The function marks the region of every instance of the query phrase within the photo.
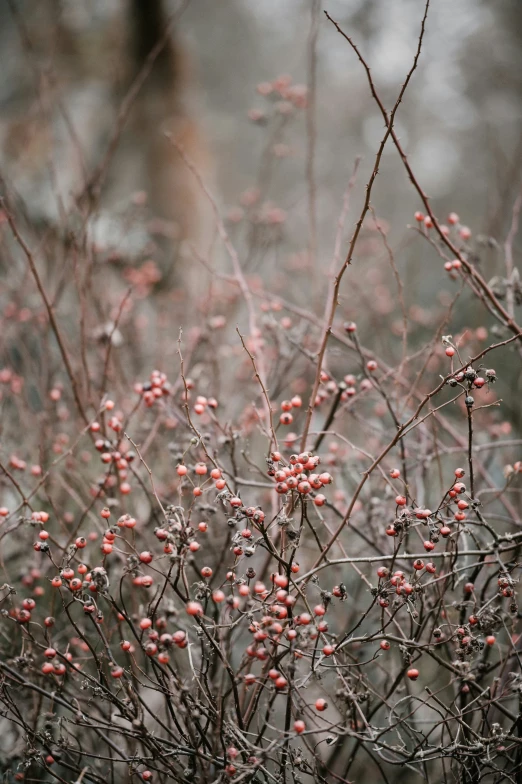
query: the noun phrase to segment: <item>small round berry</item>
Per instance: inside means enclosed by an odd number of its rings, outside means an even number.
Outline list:
[[[414,668],[410,668],[407,672],[407,676],[409,679],[414,681],[418,679],[419,675],[420,674],[418,669]]]
[[[203,616],[203,609],[202,605],[198,602],[194,601],[189,601],[186,606],[186,611],[188,615],[193,616]]]
[[[306,727],[305,722],[301,720],[296,720],[294,723],[294,731],[299,734],[303,733],[305,731]]]
[[[318,698],[315,703],[315,706],[316,710],[321,712],[325,710],[328,706],[328,705],[327,701],[323,698]]]

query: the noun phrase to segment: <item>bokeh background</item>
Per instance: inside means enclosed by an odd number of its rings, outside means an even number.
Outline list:
[[[416,50],[424,3],[419,0],[201,0],[164,5],[177,14],[174,33],[179,49],[172,78],[151,79],[143,84],[107,167],[96,207],[89,212],[87,184],[105,158],[123,103],[141,65],[135,58],[127,0],[0,0],[0,190],[38,261],[47,290],[52,293],[82,392],[94,399],[109,340],[113,342],[113,363],[105,390],[131,409],[132,383],[145,380],[156,365],[178,383],[177,333],[183,324],[190,372],[201,392],[218,396],[223,418],[236,417],[248,435],[256,428],[244,386],[252,374],[234,328],[249,322],[235,286],[206,272],[212,264],[221,276],[231,273],[230,260],[218,241],[215,223],[201,188],[163,136],[164,124],[169,122],[213,195],[255,296],[266,290],[319,315],[323,312],[339,215],[356,159],[361,158],[340,247],[344,251],[363,202],[365,187],[385,128],[355,54],[322,13],[325,8],[362,50],[387,109],[392,107]],[[466,249],[487,280],[504,273],[504,244],[522,182],[522,7],[519,0],[431,0],[422,57],[397,116],[396,128],[418,178],[442,222],[453,209],[473,233]],[[2,451],[14,450],[29,463],[39,448],[42,465],[49,461],[52,429],[62,417],[61,409],[48,401],[48,388],[68,388],[60,357],[46,337],[38,338],[43,310],[23,256],[5,231],[1,243],[2,366],[14,371],[18,392],[2,394]],[[430,341],[459,285],[445,273],[441,258],[415,230],[414,212],[422,207],[391,142],[387,144],[372,200],[403,282],[410,354]],[[402,315],[394,276],[382,238],[368,219],[340,294],[339,320],[356,319],[364,346],[393,367],[400,361]],[[291,330],[281,326],[281,313],[275,310],[263,323],[280,342],[280,362],[273,367],[269,386],[274,397],[308,393],[313,376],[309,362],[294,349],[307,341],[312,330],[290,311]],[[520,435],[520,361],[511,346],[496,355],[498,409],[488,410],[476,441]],[[311,79],[312,42],[315,38],[314,178],[317,243],[315,263],[310,264],[310,114],[295,99],[287,113],[276,93],[262,87],[287,74],[297,99]],[[481,326],[495,335],[494,321],[469,291],[459,299],[445,332],[475,331],[469,354],[487,345],[475,332]],[[184,448],[169,431],[157,439],[158,479],[166,495],[172,491],[172,470]],[[385,411],[381,402],[349,422],[351,439],[374,449],[367,425],[380,435]],[[358,359],[334,343],[327,356],[335,377],[359,370]],[[420,388],[431,389],[447,364],[441,345]],[[358,479],[361,459],[343,455],[347,497]],[[144,414],[134,437],[154,446],[155,426]],[[503,484],[503,457],[487,463],[497,486]],[[129,282],[135,287],[114,333],[113,325]],[[14,565],[26,557],[14,539],[7,546]],[[381,510],[377,503],[371,536],[382,535]],[[5,504],[18,504],[16,491],[5,481]],[[92,380],[77,349],[85,344]],[[93,308],[83,310],[82,292],[92,295]],[[92,471],[77,492],[87,498]],[[515,267],[520,256],[520,237],[514,247]],[[413,379],[420,362],[403,372]],[[463,425],[462,410],[448,413]],[[521,459],[515,448],[505,460]],[[392,391],[398,401],[403,393],[400,385]]]
[[[287,73],[298,83],[307,83],[311,9],[318,8],[317,75],[317,137],[316,168],[321,236],[327,251],[344,189],[356,155],[364,156],[360,180],[369,169],[382,132],[383,122],[369,95],[363,71],[349,47],[322,14],[323,6],[357,42],[369,63],[387,105],[391,106],[414,54],[424,4],[416,0],[347,0],[313,4],[311,0],[266,0],[262,2],[197,0],[187,3],[175,28],[190,60],[191,93],[188,99],[202,126],[211,157],[220,200],[226,205],[236,204],[241,192],[255,183],[266,138],[265,128],[248,120],[249,108],[268,109],[265,101],[255,93],[257,84]],[[497,2],[432,0],[421,62],[398,116],[398,129],[416,171],[436,206],[458,208],[464,221],[500,240],[519,183],[522,164],[521,121],[522,12],[516,0]],[[57,209],[49,200],[49,160],[36,162],[36,148],[44,126],[31,127],[39,112],[56,107],[36,107],[37,90],[45,77],[64,88],[60,104],[70,117],[89,162],[94,162],[114,116],[114,84],[123,83],[126,66],[125,28],[127,15],[125,0],[3,1],[0,7],[2,66],[0,78],[0,134],[3,176],[16,178],[15,186],[31,211],[48,214]],[[291,214],[296,243],[306,224],[302,215],[306,141],[304,121],[291,122],[283,140],[292,150],[274,169],[271,196]],[[412,191],[390,144],[381,172],[376,207],[397,231],[411,219]],[[118,170],[119,192],[145,185],[139,180],[138,151],[129,141],[126,164]],[[56,142],[52,152],[65,201],[77,182],[57,164],[64,152]],[[50,119],[58,136],[65,136],[57,111]]]

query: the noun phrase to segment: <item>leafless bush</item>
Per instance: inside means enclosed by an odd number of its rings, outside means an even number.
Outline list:
[[[445,225],[436,217],[394,129],[395,117],[421,54],[427,3],[414,62],[392,109],[385,109],[365,58],[335,20],[330,21],[359,58],[385,128],[361,201],[357,206],[359,162],[354,165],[334,232],[331,262],[317,251],[313,77],[308,90],[283,77],[257,87],[267,106],[252,113],[252,121],[266,126],[267,146],[258,181],[224,217],[196,163],[174,134],[166,137],[212,212],[216,238],[204,253],[190,244],[176,261],[202,271],[190,296],[166,283],[166,249],[151,240],[139,260],[99,246],[88,229],[98,205],[77,202],[57,231],[33,224],[7,187],[4,192],[0,238],[3,269],[1,404],[2,409],[0,538],[3,562],[0,639],[1,762],[5,780],[254,782],[453,781],[518,782],[522,770],[521,617],[517,602],[522,536],[520,513],[520,441],[512,430],[519,399],[503,410],[501,368],[520,362],[521,329],[515,313],[522,300],[513,248],[522,200],[516,200],[497,275],[488,282],[479,270],[483,243],[451,211]],[[401,276],[385,223],[372,203],[385,144],[394,145],[411,181],[419,209],[409,230],[423,264],[439,265],[451,289],[434,296],[431,309],[422,308],[407,276]],[[270,167],[286,154],[284,128],[301,116],[307,121],[308,253],[279,259],[287,216],[269,197]],[[144,193],[134,196],[123,219],[130,231],[149,220]],[[477,314],[475,326],[453,335],[458,308],[470,300]],[[347,311],[342,299],[345,286],[354,286],[360,305]],[[177,331],[181,312],[188,326]]]

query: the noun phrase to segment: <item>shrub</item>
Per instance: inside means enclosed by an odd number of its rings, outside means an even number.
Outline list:
[[[248,260],[281,246],[286,215],[251,189],[226,222],[183,147],[172,141],[215,212],[215,225],[231,264],[230,271],[195,255],[191,261],[207,270],[184,313],[190,328],[177,332],[174,312],[181,293],[160,286],[158,267],[148,259],[140,266],[95,247],[85,226],[72,237],[47,243],[6,198],[2,228],[3,256],[11,274],[3,293],[4,366],[0,373],[3,412],[1,536],[5,578],[1,591],[0,661],[5,780],[112,781],[334,781],[411,779],[515,781],[521,770],[520,655],[518,580],[520,554],[520,445],[496,389],[504,383],[496,369],[518,363],[521,332],[515,313],[520,297],[512,250],[520,206],[517,202],[505,248],[505,269],[489,284],[479,271],[480,246],[454,211],[443,225],[432,210],[394,130],[395,115],[421,52],[391,112],[384,109],[368,68],[369,83],[386,128],[347,248],[343,249],[349,201],[357,179],[357,164],[339,218],[332,262],[318,263],[314,252],[279,265],[270,285],[253,274]],[[436,259],[451,289],[425,308],[400,273],[385,225],[371,206],[384,144],[393,143],[412,182],[419,206],[410,229],[430,264]],[[306,92],[281,78],[259,87],[272,113],[309,111]],[[475,326],[450,335],[461,303],[471,300],[478,315]],[[361,286],[360,305],[346,308],[341,294],[349,284]],[[363,256],[382,255],[386,259],[365,277]],[[44,264],[59,247],[58,264]]]

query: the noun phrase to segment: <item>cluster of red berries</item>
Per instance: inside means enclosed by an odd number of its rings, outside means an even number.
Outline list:
[[[295,490],[301,495],[305,496],[332,483],[332,476],[327,472],[317,473],[316,469],[320,462],[320,457],[308,451],[290,455],[287,466],[280,452],[271,452],[268,474],[276,483],[275,489],[278,494],[282,495]],[[326,497],[320,493],[314,496],[314,504],[319,507],[325,505]]]
[[[223,478],[221,469],[214,467],[209,471],[205,462],[201,461],[195,464],[193,471],[198,478],[198,484],[194,484],[190,478],[189,469],[185,464],[181,463],[176,468],[177,475],[182,479],[187,479],[192,483],[194,496],[198,497],[202,495],[205,484],[213,479],[215,489],[221,492],[226,488],[226,480]],[[203,478],[209,474],[209,478],[205,479]]]
[[[449,235],[451,230],[450,227],[454,227],[457,231],[459,236],[462,240],[467,241],[471,238],[472,233],[470,229],[466,226],[461,225],[459,216],[455,212],[451,212],[448,216],[447,221],[448,225],[442,224],[438,225],[442,233],[447,236]],[[417,211],[414,215],[416,222],[423,225],[427,229],[433,228],[434,224],[430,215],[425,215],[422,211]]]
[[[293,420],[293,416],[291,412],[293,408],[300,409],[302,406],[302,400],[299,395],[295,395],[295,396],[288,400],[283,400],[281,403],[281,408],[282,412],[280,416],[280,424],[284,425],[288,425],[292,424]]]
[[[144,402],[147,407],[152,407],[156,401],[171,394],[171,386],[166,375],[158,370],[153,370],[150,375],[149,381],[135,384],[134,389],[137,394],[141,395]]]
[[[110,473],[101,480],[98,487],[93,488],[93,494],[98,496],[100,492],[100,486],[109,489],[119,484],[119,490],[122,495],[128,495],[132,489],[128,479],[129,464],[136,458],[134,452],[125,448],[124,443],[118,443],[114,445],[109,441],[100,437],[95,440],[94,445],[100,455],[101,462],[108,466],[116,466],[117,475]],[[123,415],[119,412],[109,420],[109,425],[118,435],[123,429]],[[93,433],[98,433],[102,427],[98,421],[92,423],[90,428]],[[104,408],[111,411],[114,407],[113,401],[107,401]]]

